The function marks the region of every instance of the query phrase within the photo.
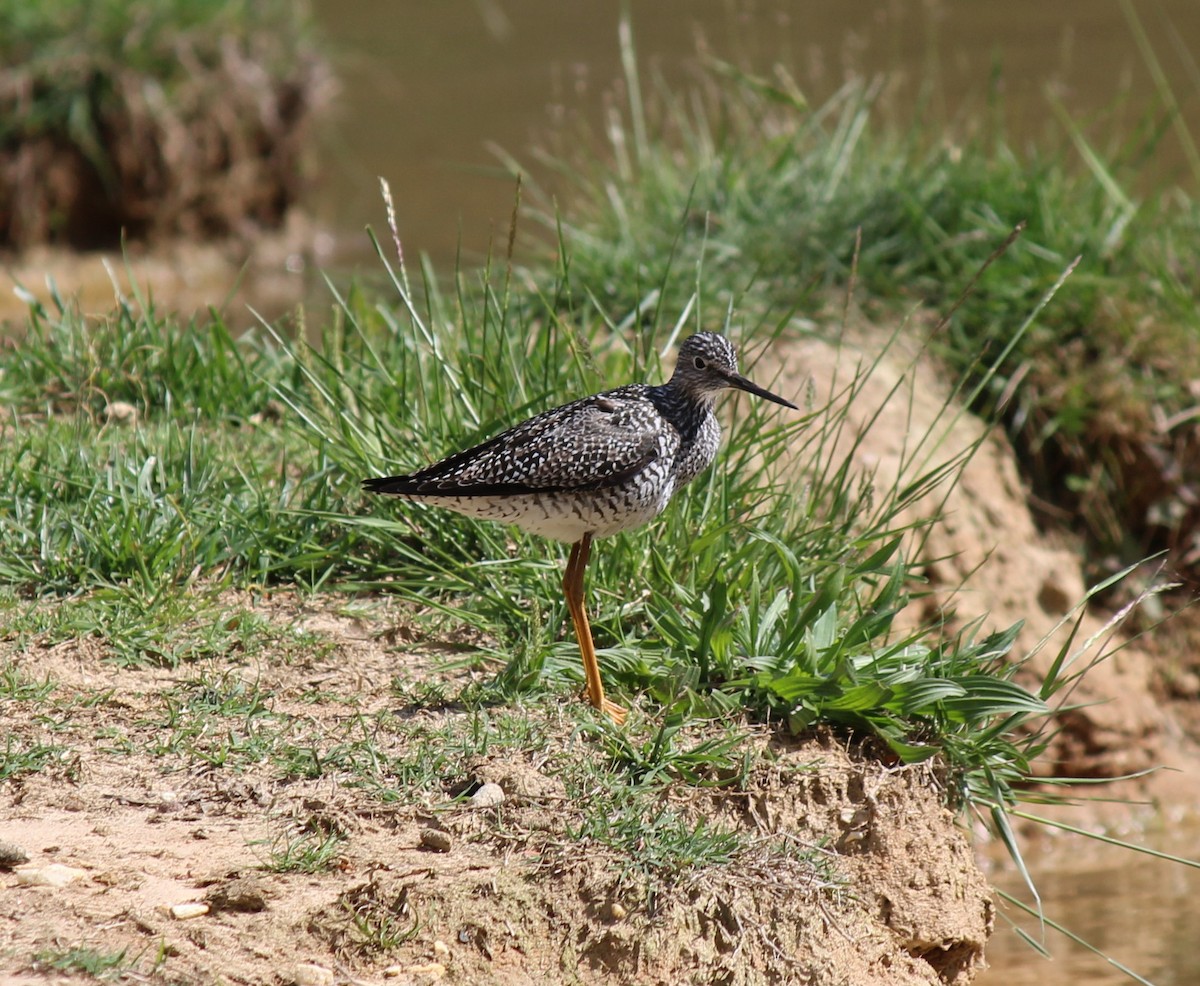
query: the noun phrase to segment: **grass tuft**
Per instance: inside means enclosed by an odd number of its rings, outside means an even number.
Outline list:
[[[702,270],[702,317],[713,325],[753,282],[752,291],[780,308],[829,320],[852,286],[874,322],[899,319],[917,307],[953,313],[931,343],[952,377],[964,377],[978,413],[1002,416],[1047,523],[1075,526],[1085,536],[1093,581],[1164,549],[1193,576],[1199,512],[1189,507],[1200,464],[1189,430],[1200,363],[1197,267],[1183,259],[1200,251],[1200,204],[1187,185],[1144,188],[1146,168],[1172,134],[1190,147],[1173,93],[1133,131],[1098,147],[1103,118],[1084,129],[1058,106],[1059,130],[1019,149],[996,122],[934,141],[922,117],[906,131],[880,120],[881,86],[850,83],[824,105],[807,105],[786,78],[772,86],[717,67],[684,98],[661,85],[623,115],[615,111],[603,136],[571,140],[563,157],[544,162],[571,191],[571,215],[559,214],[556,195],[525,181],[534,219],[560,237],[573,274],[608,311],[634,311],[649,296],[652,309],[680,310],[693,292],[690,282],[667,276],[671,270]],[[959,303],[965,280],[1018,223],[1025,232]],[[1012,346],[1014,320],[1053,290],[1055,301]],[[1057,289],[1055,283],[1076,257],[1079,269]]]
[[[340,858],[344,836],[336,832],[325,832],[312,830],[294,831],[288,828],[267,843],[259,842],[251,845],[266,845],[265,858],[263,864],[264,869],[273,873],[299,873],[310,874],[322,872],[337,867]]]

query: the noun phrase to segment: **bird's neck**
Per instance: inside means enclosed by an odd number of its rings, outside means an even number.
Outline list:
[[[661,414],[675,426],[686,439],[694,437],[712,416],[716,394],[694,394],[668,384],[650,388],[649,393],[650,398]]]

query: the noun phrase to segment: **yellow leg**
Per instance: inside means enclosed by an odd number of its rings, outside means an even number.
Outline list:
[[[606,699],[597,660],[589,622],[584,605],[583,575],[589,559],[592,535],[585,533],[581,539],[573,545],[564,575],[563,588],[568,608],[571,615],[580,649],[585,675],[588,699],[594,707],[601,710],[619,725],[625,721],[627,714],[626,709]]]

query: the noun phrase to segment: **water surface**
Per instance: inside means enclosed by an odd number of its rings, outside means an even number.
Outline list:
[[[1200,982],[1200,870],[1117,847],[1105,846],[1079,836],[1061,836],[1030,849],[1025,856],[1044,904],[1045,914],[1157,986],[1194,986]],[[986,954],[991,969],[976,979],[976,986],[1114,986],[1136,982],[1115,966],[1048,928],[1043,939],[1052,958],[1042,958],[1013,931],[1002,915]],[[1173,827],[1129,837],[1130,841],[1186,858],[1200,857],[1200,829],[1195,826]],[[994,885],[1025,901],[1029,895],[1011,863],[990,875]],[[1002,911],[1034,938],[1042,936],[1037,921],[1002,903]]]
[[[621,5],[613,0],[580,3],[546,0],[404,3],[387,0],[314,0],[318,20],[333,42],[344,89],[334,135],[326,142],[327,179],[314,203],[322,219],[339,231],[343,249],[365,256],[364,224],[384,225],[376,178],[384,175],[393,187],[406,246],[449,263],[461,247],[471,261],[484,255],[493,239],[503,244],[513,204],[513,187],[490,148],[494,144],[532,166],[531,147],[577,117],[602,127],[604,96],[621,73],[618,27]],[[923,80],[933,82],[934,104],[921,120],[933,138],[966,116],[989,114],[989,91],[998,90],[1014,143],[1064,132],[1052,105],[1057,99],[1080,124],[1129,97],[1112,126],[1088,133],[1099,141],[1132,126],[1155,92],[1150,70],[1119,0],[1011,0],[1007,3],[955,3],[948,0],[742,0],[659,0],[631,4],[633,33],[645,83],[656,72],[679,84],[697,67],[697,38],[715,55],[766,75],[782,64],[817,106],[851,77],[886,76],[911,102]],[[1200,136],[1200,1],[1160,0],[1133,5],[1192,133]],[[1162,174],[1185,176],[1183,155],[1169,137],[1154,164]]]

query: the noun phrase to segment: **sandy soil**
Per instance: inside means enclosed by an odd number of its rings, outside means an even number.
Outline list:
[[[679,786],[673,808],[743,832],[752,848],[727,866],[694,868],[668,889],[648,899],[610,851],[569,837],[572,808],[545,749],[478,757],[469,770],[478,783],[498,783],[505,802],[481,809],[445,790],[430,803],[388,803],[333,772],[318,778],[289,777],[271,762],[232,770],[153,748],[172,732],[163,714],[199,676],[252,681],[295,738],[327,750],[345,739],[347,721],[397,704],[391,681],[398,667],[411,684],[427,673],[428,656],[407,655],[387,636],[321,606],[279,596],[250,604],[286,625],[317,627],[334,645],[311,659],[241,664],[227,656],[207,668],[121,670],[104,661],[101,642],[90,639],[2,653],[27,678],[54,681],[51,697],[7,703],[5,728],[18,744],[48,743],[64,750],[51,766],[0,785],[0,839],[28,853],[28,864],[0,875],[0,968],[7,981],[57,981],[47,963],[74,948],[108,955],[126,949],[128,979],[188,983],[477,982],[966,983],[979,960],[992,924],[992,901],[967,844],[923,769],[892,767],[825,736],[794,743],[761,737],[770,750],[741,792]],[[337,859],[331,868],[315,873],[271,872],[267,863],[281,833],[338,833]],[[595,755],[552,710],[530,709],[574,755]],[[63,887],[23,886],[20,875],[52,864],[73,868],[76,877]],[[779,840],[822,853],[822,867],[777,852]],[[444,720],[469,713],[396,708],[395,713]],[[171,908],[206,903],[207,913],[181,920]],[[323,695],[354,695],[355,703],[312,700],[315,683]],[[385,757],[403,756],[396,739],[379,743]],[[380,626],[396,626],[397,614],[380,612]]]
[[[336,758],[358,756],[363,724],[388,720],[464,729],[465,710],[410,700],[441,674],[404,615],[381,601],[366,614],[346,615],[337,598],[305,602],[282,594],[239,602],[278,626],[311,630],[323,643],[284,657],[226,654],[174,670],[116,668],[98,640],[0,642],[0,658],[27,680],[52,682],[51,695],[3,704],[8,750],[54,750],[39,770],[0,781],[0,840],[27,855],[34,871],[58,862],[77,871],[64,887],[27,886],[12,868],[0,873],[0,976],[11,982],[66,980],[48,966],[77,948],[105,956],[124,950],[126,980],[190,983],[478,982],[512,984],[551,982],[901,984],[968,983],[980,964],[993,919],[993,903],[962,830],[942,806],[934,777],[820,735],[792,744],[764,735],[746,784],[737,793],[680,785],[666,808],[737,830],[748,848],[728,864],[687,867],[678,879],[648,895],[613,852],[572,834],[578,809],[563,782],[563,764],[599,753],[552,699],[523,710],[547,737],[542,746],[492,752],[455,765],[455,779],[413,798],[394,768],[408,753],[404,729],[374,731],[369,738],[377,760],[342,768]],[[1027,620],[1020,649],[1035,650],[1084,592],[1072,546],[1044,540],[1032,522],[1008,448],[988,437],[945,504],[945,519],[926,546],[932,605],[969,617],[989,612],[988,628]],[[1166,763],[1184,771],[1140,778],[1119,793],[1144,795],[1160,813],[1196,810],[1196,749],[1158,699],[1154,655],[1130,643],[1088,675],[1052,752],[1060,768],[1097,778]],[[942,407],[941,384],[928,366],[887,361],[855,405],[865,422],[882,402],[898,400],[859,448],[860,467],[882,483],[901,469],[907,433],[924,434]],[[798,392],[809,375],[824,393],[855,354],[811,341],[776,357]],[[206,689],[236,694],[252,688],[264,718],[187,718],[186,744],[179,743],[186,704]],[[332,864],[313,873],[273,871],[271,863],[288,842],[333,844]],[[942,456],[978,437],[980,425],[963,416],[948,424]],[[481,808],[455,795],[498,783],[504,802]],[[313,751],[308,769],[282,760],[279,733],[288,750]],[[1078,641],[1104,629],[1104,614],[1086,614]],[[198,917],[173,917],[173,906],[206,904]],[[1058,646],[1051,642],[1036,658],[1042,667]],[[1077,658],[1085,664],[1099,652],[1090,644]],[[260,759],[239,752],[257,742]]]

